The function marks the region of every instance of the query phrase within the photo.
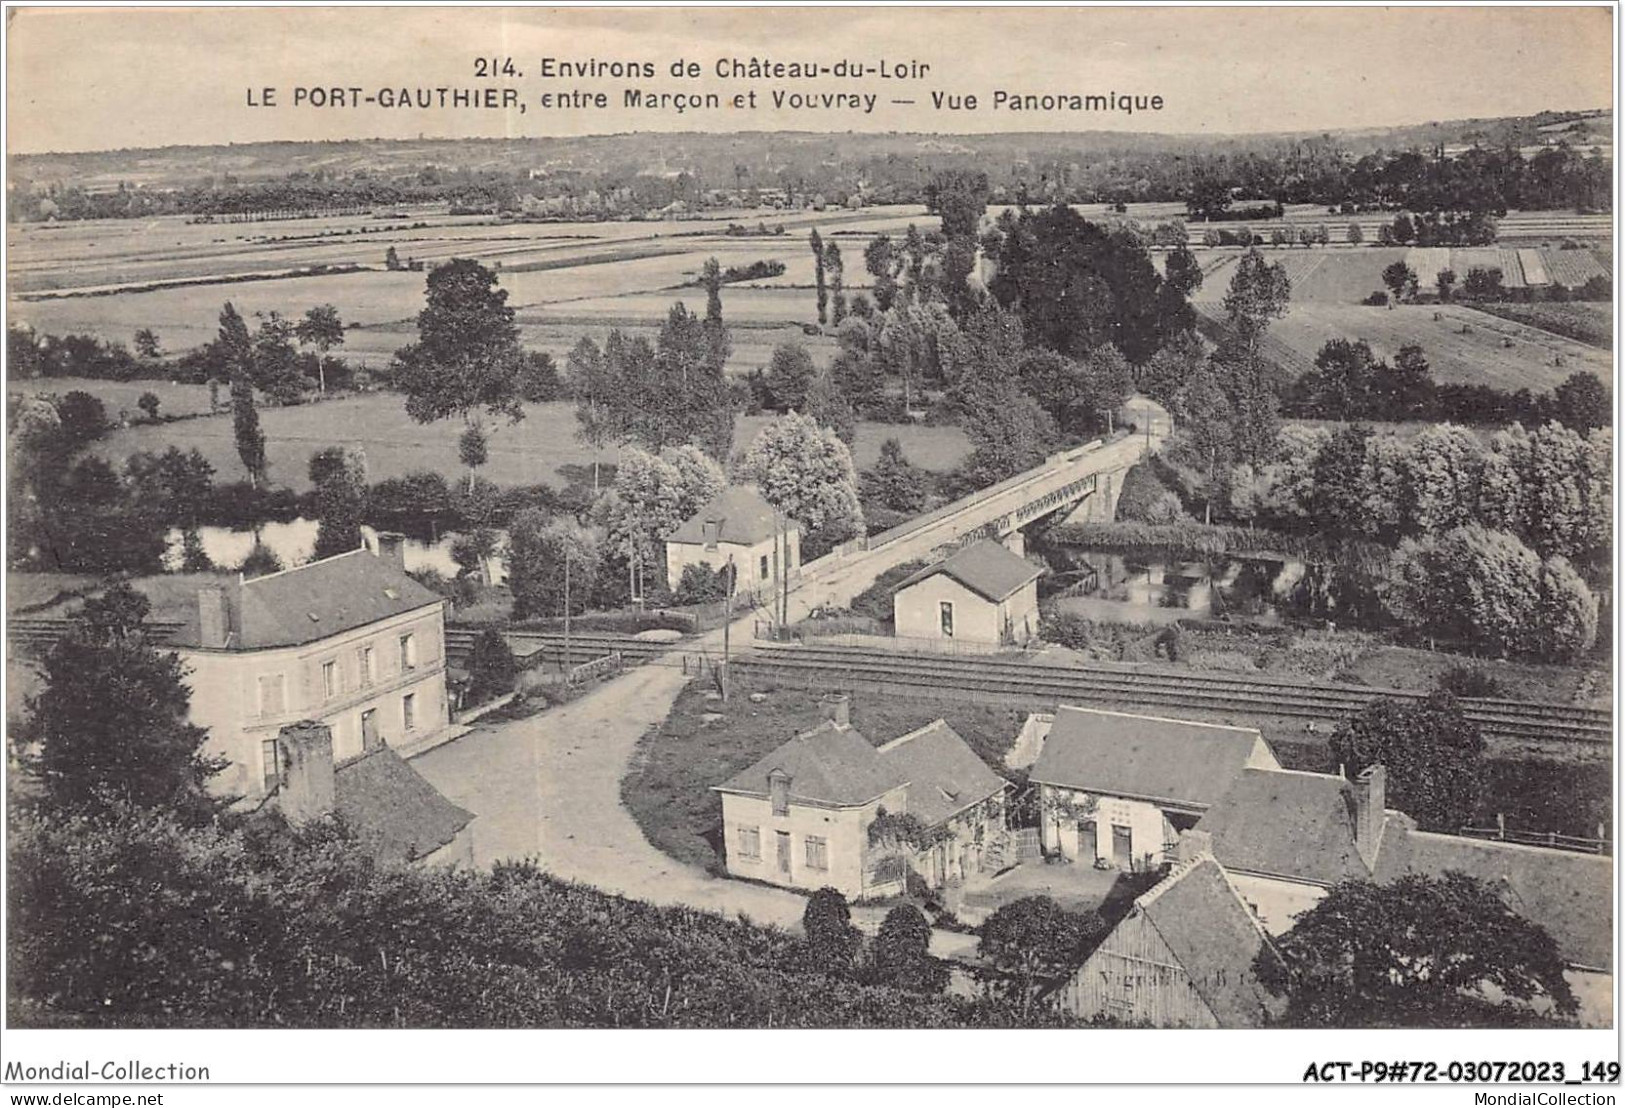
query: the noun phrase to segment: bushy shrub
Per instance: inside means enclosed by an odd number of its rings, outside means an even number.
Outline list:
[[[1437,680],[1435,687],[1458,698],[1499,698],[1505,695],[1505,688],[1481,667],[1459,662],[1449,667]]]
[[[703,564],[689,564],[684,567],[677,589],[673,595],[674,600],[678,605],[703,604],[724,599],[728,592],[728,568],[715,569]]]

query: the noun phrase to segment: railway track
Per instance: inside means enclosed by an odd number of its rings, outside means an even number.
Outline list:
[[[1358,710],[1378,695],[1420,700],[1423,693],[1189,673],[1158,673],[1088,665],[1051,666],[1004,657],[930,657],[844,647],[769,647],[739,657],[740,667],[786,679],[805,678],[912,686],[997,695],[1017,695],[1055,702],[1123,702],[1197,708],[1262,710],[1274,715],[1312,719],[1334,719]],[[1488,736],[1611,744],[1613,731],[1610,712],[1578,706],[1501,700],[1463,700],[1464,714]]]
[[[1418,692],[1216,674],[1153,672],[1102,663],[1049,665],[1009,656],[939,656],[840,646],[766,645],[746,641],[733,658],[738,668],[783,680],[829,685],[862,684],[953,690],[958,695],[1018,696],[1045,702],[1122,703],[1216,710],[1246,710],[1308,720],[1334,720],[1358,710],[1378,696],[1418,700],[1426,694]],[[1463,712],[1488,737],[1609,744],[1613,738],[1611,712],[1583,706],[1495,699],[1464,699]],[[620,634],[593,633],[571,636],[571,665],[620,650],[628,663],[641,664],[684,650],[681,644],[641,641]],[[520,654],[527,643],[537,650],[562,650],[563,634],[555,632],[511,632],[508,636]],[[454,660],[471,648],[474,632],[447,629],[447,647]]]

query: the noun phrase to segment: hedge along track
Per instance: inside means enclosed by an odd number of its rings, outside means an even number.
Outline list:
[[[1050,665],[997,655],[947,656],[837,646],[765,645],[746,641],[733,656],[739,669],[777,679],[831,685],[845,682],[1019,696],[1041,701],[1126,703],[1213,710],[1251,710],[1278,716],[1319,720],[1336,719],[1356,711],[1380,696],[1419,701],[1425,693],[1358,686],[1257,679],[1219,674],[1155,672],[1105,664]],[[1486,734],[1504,738],[1609,744],[1613,741],[1611,712],[1583,706],[1495,699],[1463,699],[1464,715]],[[640,664],[671,655],[673,665],[683,652],[682,642],[648,642],[610,633],[585,633],[569,637],[573,665],[619,650],[628,662]],[[562,632],[509,632],[510,640],[553,651],[563,648]],[[448,628],[447,653],[467,655],[476,633]]]

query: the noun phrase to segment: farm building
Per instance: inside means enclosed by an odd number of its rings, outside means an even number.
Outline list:
[[[1581,1022],[1595,1026],[1612,1025],[1612,859],[1602,855],[1421,831],[1408,815],[1386,808],[1386,771],[1375,764],[1352,783],[1338,776],[1276,769],[1246,769],[1187,835],[1181,850],[1210,851],[1229,874],[1232,883],[1272,936],[1284,933],[1336,883],[1347,879],[1385,883],[1411,873],[1437,877],[1450,870],[1467,873],[1498,889],[1511,908],[1550,932],[1568,969],[1565,975],[1581,1003]]]
[[[354,757],[335,764],[331,728],[317,721],[303,721],[282,727],[275,737],[277,774],[275,785],[266,802],[295,824],[336,815],[352,833],[359,848],[379,861],[425,865],[472,864],[471,814],[448,800],[393,750],[379,742]]]
[[[151,606],[148,619],[165,649],[176,652],[189,673],[191,721],[209,731],[204,753],[225,757],[228,768],[210,779],[211,790],[253,804],[277,787],[276,734],[290,721],[315,720],[330,728],[334,758],[342,762],[383,745],[401,746],[429,741],[450,725],[444,640],[444,600],[405,574],[403,536],[382,534],[377,554],[365,548],[252,579],[225,573],[170,574],[134,579],[129,584],[146,596]],[[85,594],[31,612],[31,623],[65,625]]]
[[[926,568],[903,581],[894,595],[894,623],[899,637],[1011,644],[1025,643],[1036,634],[1038,622],[1037,581],[1043,570],[995,541],[988,539],[972,542],[944,560]]]
[[[901,890],[904,864],[933,887],[957,882],[1002,857],[1005,835],[1005,794],[1009,784],[991,770],[942,719],[877,748],[850,724],[846,697],[826,700],[826,720],[816,728],[795,737],[714,789],[722,798],[726,862],[728,874],[795,888],[833,887],[852,898],[892,895]]]
[[[1039,788],[1041,810],[1040,839],[1043,850],[1072,860],[1136,870],[1148,869],[1167,861],[1181,832],[1194,825],[1245,770],[1278,768],[1273,754],[1257,730],[1061,705],[1056,712],[1029,776]]]
[[[674,591],[679,587],[685,567],[698,564],[719,571],[731,563],[736,568],[735,590],[748,593],[766,592],[780,581],[781,564],[792,579],[800,572],[800,526],[776,511],[753,485],[736,485],[725,489],[673,532],[666,540],[668,586]]]
[[[1162,1028],[1253,1028],[1263,1026],[1285,1007],[1284,998],[1272,995],[1257,976],[1259,958],[1279,960],[1269,937],[1212,855],[1201,855],[1180,863],[1156,886],[1139,897],[1129,912],[1055,995],[1059,1007],[1084,1019],[1107,1016],[1120,1022]]]

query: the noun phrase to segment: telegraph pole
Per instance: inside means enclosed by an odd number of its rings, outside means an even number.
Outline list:
[[[570,640],[570,625],[571,621],[570,604],[571,569],[569,547],[565,544],[564,614],[564,641],[563,650],[564,654],[563,667],[567,678],[571,667]]]
[[[719,678],[719,688],[723,701],[727,702],[729,695],[729,665],[731,638],[732,602],[736,575],[733,556],[731,554],[727,563],[727,585],[725,593],[724,642],[724,656]]]

